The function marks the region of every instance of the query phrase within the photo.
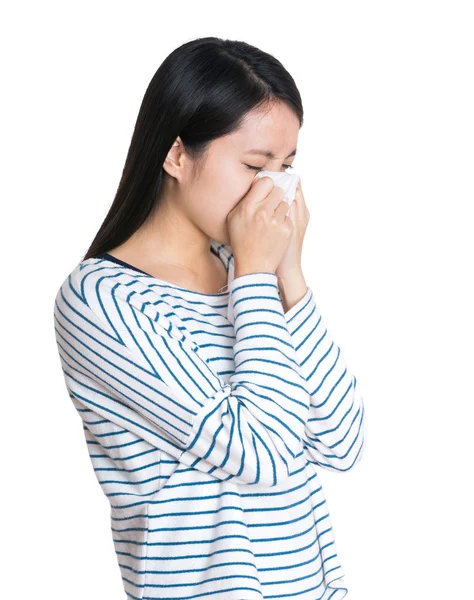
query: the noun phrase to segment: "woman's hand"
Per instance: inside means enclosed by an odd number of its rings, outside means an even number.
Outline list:
[[[291,219],[285,217],[289,206],[284,200],[284,190],[280,187],[275,185],[273,179],[269,177],[262,177],[252,183],[251,188],[243,198],[227,215],[227,223],[231,245],[233,249],[235,270],[234,277],[248,273],[261,272],[275,273],[277,268],[284,256],[293,233],[293,224]]]
[[[304,237],[309,220],[310,214],[305,202],[300,179],[297,187],[294,201],[290,204],[288,217],[292,220],[293,226],[293,230],[289,245],[285,253],[276,270],[276,275],[283,281],[287,281],[303,273],[301,264],[303,244]]]

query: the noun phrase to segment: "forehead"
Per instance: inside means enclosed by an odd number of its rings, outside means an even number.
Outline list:
[[[295,113],[285,103],[273,103],[271,106],[254,110],[247,114],[240,128],[225,138],[228,145],[234,150],[240,153],[244,153],[252,149],[258,149],[272,152],[276,158],[283,159],[297,147],[298,136],[300,128],[300,122]]]

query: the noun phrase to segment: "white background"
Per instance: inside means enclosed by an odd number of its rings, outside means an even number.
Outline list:
[[[145,87],[166,56],[183,42],[208,35],[243,40],[275,55],[295,78],[303,99],[306,120],[300,133],[295,169],[300,172],[311,219],[305,243],[304,271],[331,334],[342,349],[363,390],[369,435],[363,461],[345,475],[321,471],[350,600],[393,600],[474,598],[472,578],[473,550],[473,368],[474,42],[473,3],[460,1],[244,2],[82,2],[4,2],[1,12],[2,88],[1,98],[3,367],[2,382],[2,598],[116,600],[124,596],[110,529],[108,501],[98,483],[88,457],[81,422],[66,392],[54,338],[53,302],[60,285],[87,250],[114,198]]]

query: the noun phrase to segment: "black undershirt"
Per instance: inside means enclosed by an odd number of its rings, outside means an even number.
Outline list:
[[[105,259],[110,260],[116,263],[134,270],[145,274],[151,276],[150,274],[120,259],[110,254],[105,252],[100,254],[96,256],[96,258],[101,259]]]
[[[94,257],[100,259],[105,259],[110,260],[116,263],[147,275],[152,276],[148,273],[110,254],[105,252]],[[211,245],[211,251],[217,256],[218,256],[213,247]]]

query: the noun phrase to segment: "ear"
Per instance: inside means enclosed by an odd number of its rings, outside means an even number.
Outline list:
[[[185,153],[183,144],[181,138],[178,136],[172,145],[164,161],[163,165],[163,169],[171,176],[179,180],[182,175],[182,172],[184,164],[183,158]]]

